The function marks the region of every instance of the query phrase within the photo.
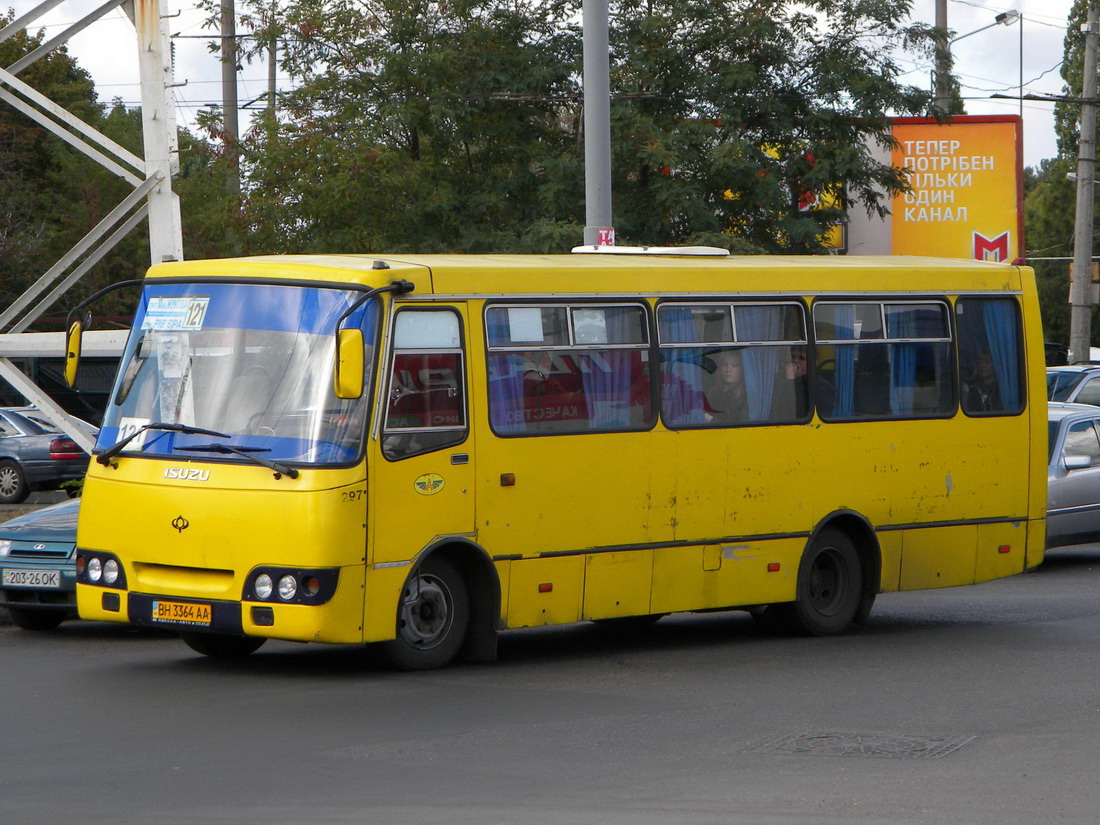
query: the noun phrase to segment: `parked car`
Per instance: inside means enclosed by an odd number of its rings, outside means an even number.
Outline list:
[[[77,522],[80,499],[73,499],[0,523],[0,606],[6,607],[16,625],[29,630],[47,630],[55,628],[68,617],[75,614],[75,589],[76,577],[75,554]]]
[[[57,489],[66,481],[83,478],[90,458],[74,441],[59,431],[33,407],[15,408],[0,408],[0,503],[9,504],[24,501],[32,490]]]
[[[1100,407],[1069,403],[1048,403],[1049,439],[1047,537],[1047,548],[1096,542],[1100,542]]]
[[[1046,372],[1047,378],[1047,401],[1091,404],[1100,406],[1100,364],[1090,363],[1048,368]]]

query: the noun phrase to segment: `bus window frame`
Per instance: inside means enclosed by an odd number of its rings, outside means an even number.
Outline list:
[[[961,408],[955,304],[956,296],[951,294],[901,296],[879,295],[860,295],[856,296],[828,295],[813,298],[810,305],[811,330],[813,337],[814,361],[813,368],[817,369],[817,349],[822,344],[831,346],[861,344],[888,346],[892,344],[915,343],[948,343],[951,349],[949,355],[952,366],[950,370],[951,389],[953,404],[944,412],[905,416],[881,415],[824,416],[817,406],[817,381],[812,391],[815,410],[820,420],[827,424],[904,421],[939,420],[954,418]],[[818,305],[879,305],[883,337],[862,339],[818,339],[815,310]],[[892,338],[887,335],[886,306],[914,305],[937,304],[946,308],[948,338]]]
[[[675,426],[666,421],[663,415],[663,394],[660,398],[657,412],[664,427],[674,432],[699,430],[736,429],[755,427],[801,425],[808,423],[813,419],[816,406],[814,388],[816,381],[816,360],[807,322],[811,320],[806,299],[787,296],[754,296],[750,297],[713,295],[697,297],[679,296],[661,299],[656,303],[653,313],[656,330],[655,343],[658,350],[658,371],[664,366],[659,354],[662,349],[704,348],[741,349],[766,346],[801,346],[805,348],[807,363],[807,408],[804,416],[790,419],[772,419],[731,423],[710,423],[688,426]],[[732,342],[664,343],[659,340],[660,332],[659,314],[662,307],[694,307],[706,305],[725,305],[729,310]],[[798,308],[805,338],[800,341],[791,340],[760,342],[738,342],[734,308],[743,307],[772,306],[793,306]],[[660,373],[656,382],[659,392],[663,385]]]
[[[1023,314],[1019,293],[1011,292],[982,294],[969,293],[955,295],[951,305],[951,319],[956,341],[955,354],[955,367],[957,387],[957,408],[965,416],[971,418],[992,418],[1013,417],[1022,415],[1028,410],[1028,383],[1026,349],[1023,325]],[[962,402],[962,372],[957,330],[959,301],[976,301],[980,302],[993,300],[1010,301],[1013,307],[1014,313],[1018,379],[1021,390],[1021,403],[1015,410],[990,411],[967,411]]]
[[[467,337],[462,314],[457,307],[449,305],[426,305],[412,304],[394,307],[390,317],[386,340],[388,350],[385,363],[388,367],[384,381],[384,392],[380,395],[381,407],[379,442],[380,452],[387,461],[393,463],[462,445],[468,440],[470,432],[470,410]],[[462,412],[463,422],[462,426],[394,427],[389,426],[395,360],[399,352],[403,354],[458,354],[462,397]],[[458,322],[459,344],[458,348],[398,348],[396,340],[397,316],[406,311],[425,312],[450,312]],[[412,452],[394,456],[385,444],[385,436],[390,435],[408,435],[425,432],[443,433],[450,432],[462,435],[457,440],[449,441]]]
[[[502,439],[583,436],[616,433],[652,432],[660,418],[660,398],[654,371],[659,358],[657,343],[656,315],[649,299],[641,295],[610,295],[606,297],[590,296],[537,300],[524,296],[513,298],[485,300],[482,309],[485,385],[489,386],[489,357],[492,353],[542,351],[553,352],[604,349],[648,351],[650,413],[646,425],[637,427],[574,430],[561,432],[515,433],[502,433],[493,425],[492,410],[487,393],[486,412],[489,429],[497,437]],[[540,347],[490,346],[488,315],[490,310],[496,308],[528,308],[565,307],[567,311],[569,337],[573,340],[574,332],[571,308],[586,307],[610,307],[625,306],[639,308],[643,311],[644,329],[648,340],[642,344],[588,345],[557,345]]]

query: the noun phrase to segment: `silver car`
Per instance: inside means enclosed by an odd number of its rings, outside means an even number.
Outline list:
[[[1048,403],[1049,444],[1047,526],[1047,548],[1071,545],[1100,542],[1100,408],[1082,404]]]
[[[1079,364],[1068,366],[1050,367],[1046,370],[1048,402],[1070,402],[1100,405],[1100,364]]]
[[[89,456],[73,441],[62,433],[32,407],[0,408],[0,504],[14,504],[24,501],[33,490],[56,489],[66,481],[82,479],[87,469]]]

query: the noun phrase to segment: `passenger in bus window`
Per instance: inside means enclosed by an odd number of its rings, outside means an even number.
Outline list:
[[[977,354],[973,374],[964,384],[964,408],[969,411],[990,411],[1002,409],[999,386],[994,367],[992,355],[989,350],[980,350]]]
[[[734,350],[723,350],[714,355],[715,370],[706,385],[706,420],[711,423],[724,424],[742,423],[748,419],[748,404],[741,353]]]
[[[808,369],[806,348],[802,346],[791,346],[789,360],[777,372],[773,399],[772,420],[782,421],[802,418],[807,413]]]

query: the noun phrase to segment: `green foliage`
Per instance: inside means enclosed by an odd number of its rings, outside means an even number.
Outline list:
[[[1072,258],[1074,254],[1074,233],[1076,202],[1076,183],[1067,180],[1067,173],[1076,172],[1079,138],[1080,104],[1071,102],[1055,104],[1055,127],[1058,139],[1058,158],[1042,161],[1038,170],[1030,170],[1026,181],[1025,224],[1029,258],[1055,257]],[[1070,269],[1069,260],[1055,261],[1034,261],[1046,340],[1064,345],[1069,341],[1070,309],[1068,303]],[[1063,94],[1068,97],[1080,97],[1082,93],[1084,39],[1079,27],[1086,20],[1087,0],[1075,0],[1069,14],[1061,73],[1065,83]],[[1092,324],[1094,343],[1100,315],[1094,308]],[[1097,226],[1094,218],[1094,244],[1097,237]]]
[[[1066,174],[1074,168],[1074,163],[1064,158],[1044,160],[1038,171],[1031,170],[1026,188],[1025,221],[1029,257],[1072,257],[1076,184],[1067,179]],[[1037,277],[1045,340],[1053,342],[1069,343],[1069,261],[1034,261],[1033,264]]]
[[[283,73],[293,77],[293,91],[281,93],[279,120],[266,119],[241,145],[245,184],[242,237],[251,253],[298,251],[562,251],[581,241],[584,211],[579,3],[569,0],[517,3],[512,0],[291,0],[273,20],[266,2],[247,8],[257,52],[278,39]],[[777,0],[622,0],[611,7],[613,183],[615,221],[620,243],[678,244],[705,236],[740,250],[819,252],[824,231],[840,212],[799,212],[796,201],[804,192],[834,192],[842,209],[860,199],[870,211],[884,211],[889,196],[905,186],[897,171],[875,161],[865,139],[889,144],[888,114],[927,112],[929,94],[898,82],[899,69],[888,57],[891,47],[930,48],[930,29],[903,25],[909,4],[880,0],[824,0],[796,6]],[[217,112],[209,112],[208,128],[217,134]]]
[[[0,299],[6,305],[33,283],[133,190],[130,185],[7,104],[0,104]],[[20,74],[20,78],[85,122],[139,156],[143,154],[141,111],[125,108],[117,99],[108,106],[99,103],[91,77],[61,48],[35,61]],[[219,180],[215,152],[211,144],[180,132],[181,168],[174,181],[184,212],[185,253],[189,258],[226,255],[225,230],[229,213],[223,176]],[[142,222],[96,265],[47,314],[61,315],[67,307],[109,283],[142,276],[149,264],[147,223]],[[44,35],[21,32],[0,45],[0,65],[7,66],[41,44]],[[124,315],[130,313],[133,296],[123,291],[106,297],[95,309],[97,315]],[[0,16],[0,28],[12,17]]]
[[[41,265],[65,250],[78,218],[67,213],[69,204],[75,202],[87,213],[89,204],[81,202],[80,186],[71,179],[73,152],[46,131],[7,104],[0,106],[0,294],[6,304],[46,268]],[[102,115],[90,77],[61,49],[38,60],[21,73],[20,79],[47,95],[79,117],[93,121]],[[39,45],[43,38],[22,32],[0,44],[0,65],[7,66]],[[12,20],[10,15],[0,15],[0,28]]]

